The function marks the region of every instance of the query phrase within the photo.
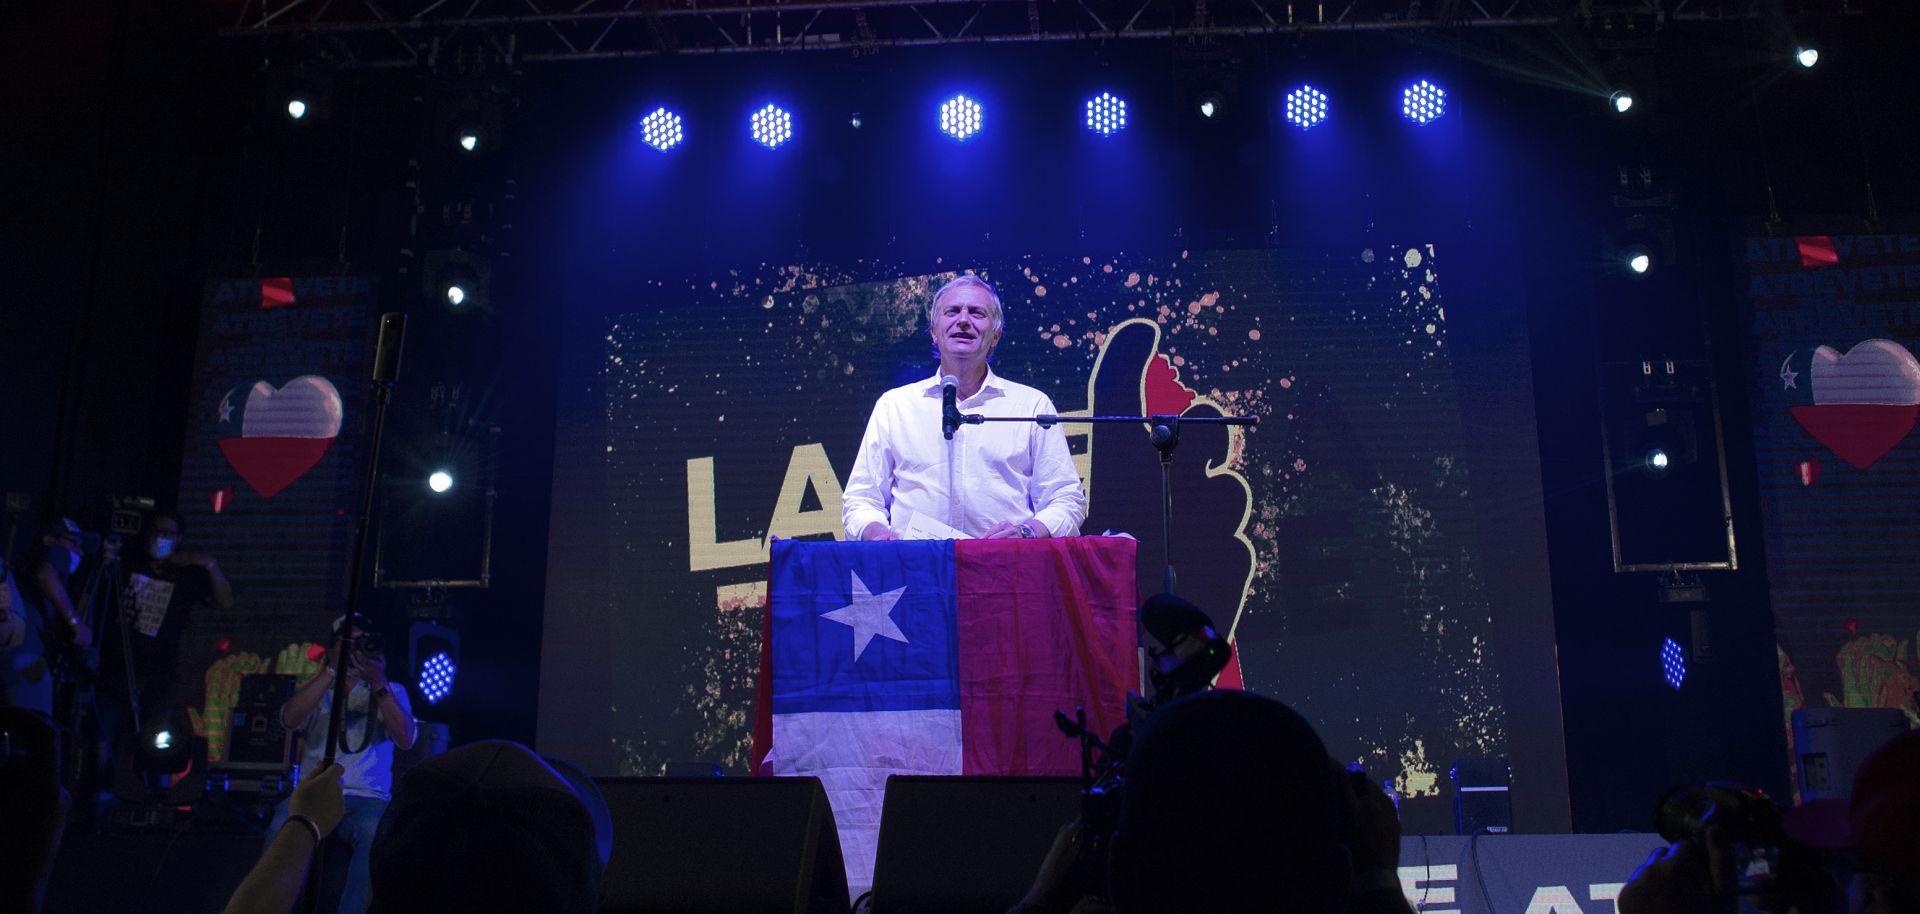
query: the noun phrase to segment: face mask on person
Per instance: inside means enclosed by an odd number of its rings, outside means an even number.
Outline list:
[[[171,537],[160,537],[156,536],[150,540],[150,551],[152,556],[157,559],[166,559],[172,554],[177,543],[177,538]]]

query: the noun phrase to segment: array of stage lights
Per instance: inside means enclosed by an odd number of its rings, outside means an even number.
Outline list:
[[[940,110],[940,129],[956,140],[964,141],[981,130],[982,118],[982,108],[977,102],[962,95],[957,95],[942,104]]]
[[[965,95],[956,95],[939,104],[938,121],[941,131],[956,140],[968,140],[982,130],[984,109],[979,102]],[[1302,85],[1285,94],[1284,113],[1286,122],[1305,131],[1327,120],[1330,109],[1330,95],[1311,85]],[[795,119],[790,111],[769,103],[749,115],[749,133],[754,141],[768,148],[778,148],[794,138]],[[1425,79],[1403,88],[1401,113],[1416,124],[1425,125],[1447,113],[1446,90]],[[1110,92],[1103,92],[1084,103],[1084,123],[1088,130],[1109,137],[1127,128],[1129,121],[1128,101]],[[664,153],[680,145],[685,139],[684,119],[678,114],[661,106],[644,117],[641,123],[644,142]],[[1203,117],[1214,118],[1222,108],[1218,98],[1209,94],[1200,102],[1199,111]],[[1623,91],[1610,96],[1610,104],[1621,113],[1632,105],[1631,96]],[[472,133],[461,136],[461,147],[473,152],[481,139]],[[862,126],[861,114],[852,114],[849,123],[856,129]]]
[[[1402,115],[1417,124],[1424,125],[1444,115],[1446,108],[1446,94],[1444,90],[1423,79],[1403,89]]]
[[[1127,127],[1127,105],[1125,101],[1107,92],[1103,92],[1085,103],[1087,128],[1103,136],[1109,136]]]
[[[456,671],[456,664],[447,652],[442,651],[434,654],[423,663],[418,683],[419,690],[429,704],[437,704],[448,696],[452,690]]]
[[[1665,639],[1660,652],[1660,656],[1664,679],[1671,688],[1678,690],[1682,687],[1687,671],[1684,650],[1675,640],[1670,637]]]
[[[1309,85],[1303,85],[1287,94],[1285,101],[1285,117],[1288,122],[1303,130],[1312,128],[1326,118],[1328,111],[1327,96],[1317,89]]]
[[[773,104],[769,104],[752,114],[750,121],[751,133],[754,140],[770,149],[776,148],[791,139],[793,134],[793,118],[787,111]]]
[[[660,151],[665,152],[680,144],[684,139],[683,123],[680,116],[663,107],[649,114],[642,120],[643,140],[649,145]]]

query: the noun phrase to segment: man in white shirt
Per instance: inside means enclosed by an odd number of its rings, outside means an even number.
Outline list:
[[[351,630],[342,638],[343,617],[334,623],[335,651],[348,650],[348,698],[342,728],[345,735],[336,751],[336,763],[344,770],[341,780],[345,809],[337,832],[353,849],[338,909],[341,914],[362,914],[370,905],[370,855],[377,826],[391,798],[394,752],[410,750],[418,735],[405,686],[387,679],[385,657],[373,640],[365,636],[370,624],[363,616],[355,615]],[[328,654],[326,666],[295,693],[279,711],[283,726],[303,733],[301,767],[303,774],[319,773],[330,736],[335,654]],[[290,815],[289,804],[281,803],[266,834],[271,842]]]
[[[1038,390],[996,376],[987,365],[1005,327],[1002,306],[991,285],[969,273],[946,284],[935,295],[929,309],[930,334],[941,365],[932,378],[885,392],[875,404],[843,498],[843,523],[851,539],[895,540],[914,514],[923,516],[977,538],[1076,536],[1086,513],[1086,498],[1061,427],[1009,422],[962,425],[949,441],[942,435],[942,376],[957,378],[957,403],[962,412],[996,416],[1029,416],[1058,413],[1050,399]]]

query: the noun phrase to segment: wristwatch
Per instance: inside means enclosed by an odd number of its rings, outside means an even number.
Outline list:
[[[1022,538],[1031,538],[1035,535],[1031,526],[1026,523],[1022,523],[1017,526],[1018,532]]]

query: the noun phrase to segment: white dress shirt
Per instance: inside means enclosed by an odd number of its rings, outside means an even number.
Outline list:
[[[1036,423],[988,423],[961,426],[950,441],[942,436],[942,385],[939,376],[890,390],[880,396],[871,415],[843,497],[843,525],[854,540],[875,520],[897,529],[909,512],[926,515],[975,537],[999,523],[1037,519],[1054,536],[1076,536],[1087,511],[1086,499],[1061,426],[1043,428]],[[961,411],[993,416],[1029,416],[1058,413],[1050,399],[1039,390],[997,377],[990,369],[978,393],[958,401]]]

